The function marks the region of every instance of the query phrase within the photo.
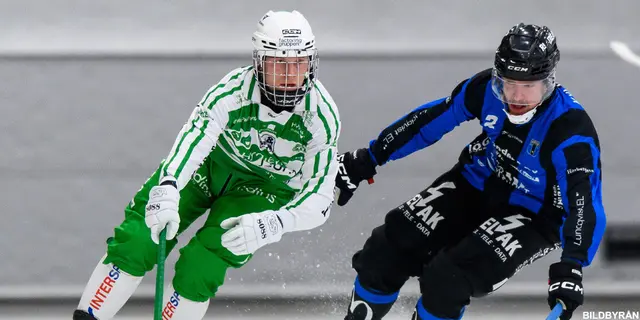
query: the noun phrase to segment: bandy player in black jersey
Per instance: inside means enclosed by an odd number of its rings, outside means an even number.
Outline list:
[[[435,143],[462,122],[477,119],[483,131],[462,150],[458,162],[423,191],[388,212],[382,225],[374,229],[362,248],[353,256],[352,265],[357,274],[346,320],[380,320],[391,308],[401,288],[410,277],[419,277],[421,294],[412,319],[461,319],[471,297],[481,297],[497,290],[521,269],[555,249],[562,248],[561,259],[549,267],[548,301],[551,308],[559,301],[565,308],[561,319],[570,319],[575,309],[583,303],[582,270],[593,261],[604,232],[606,221],[602,200],[600,145],[594,125],[582,105],[562,86],[555,82],[555,72],[560,56],[555,36],[549,28],[521,23],[509,29],[497,48],[493,68],[482,71],[461,82],[448,97],[425,103],[385,128],[367,147],[339,155],[340,167],[336,180],[339,205],[345,205],[361,181],[373,178],[377,168],[393,160],[398,160]]]

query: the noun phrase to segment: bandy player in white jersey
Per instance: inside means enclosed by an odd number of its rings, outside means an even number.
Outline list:
[[[163,304],[163,319],[194,320],[203,319],[209,303],[223,283],[227,268],[241,268],[260,247],[279,241],[285,233],[316,228],[327,220],[334,197],[333,192],[338,166],[336,159],[340,127],[339,115],[334,101],[317,78],[318,61],[314,35],[308,21],[298,12],[269,12],[260,19],[252,39],[254,47],[253,65],[234,70],[207,91],[178,135],[168,155],[136,194],[125,210],[125,218],[107,242],[106,255],[101,258],[87,285],[73,319],[111,319],[133,294],[146,272],[152,270],[155,264],[160,232],[166,227],[167,253],[177,244],[175,237],[209,209],[205,224],[181,250],[173,278],[166,289]]]

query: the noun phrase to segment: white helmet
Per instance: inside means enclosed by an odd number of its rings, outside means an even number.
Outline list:
[[[315,38],[310,25],[303,15],[297,11],[288,12],[284,11],[268,11],[260,20],[257,25],[257,30],[253,33],[252,40],[254,48],[253,55],[254,73],[260,88],[268,99],[277,106],[284,107],[292,107],[299,103],[309,90],[313,87],[316,76],[318,63],[317,51],[315,45]],[[265,57],[283,58],[274,60],[274,71],[276,63],[295,64],[295,68],[304,68],[304,79],[299,79],[295,75],[295,81],[302,82],[292,88],[275,84],[268,86],[265,80],[266,76],[272,76],[274,84],[277,76],[285,82],[288,76],[292,76],[289,71],[277,75],[275,72],[265,73]],[[300,65],[300,60],[296,58],[308,59],[308,65]],[[295,58],[290,61],[283,61],[285,58]]]

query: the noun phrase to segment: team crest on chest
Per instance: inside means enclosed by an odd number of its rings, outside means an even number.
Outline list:
[[[245,100],[243,96],[241,95],[243,94],[238,94],[234,95],[234,96],[236,104],[241,105],[242,105]]]
[[[276,141],[276,136],[269,132],[262,132],[259,137],[260,145],[260,149],[267,150],[272,153],[274,152],[274,149]]]
[[[540,142],[534,139],[531,139],[527,149],[528,154],[535,157],[538,153],[540,145]]]

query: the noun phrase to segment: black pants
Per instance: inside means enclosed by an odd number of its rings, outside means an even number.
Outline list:
[[[559,247],[558,233],[527,210],[518,207],[490,205],[487,200],[490,195],[473,188],[460,173],[457,166],[440,177],[429,187],[411,199],[392,210],[386,215],[384,224],[374,229],[361,250],[353,256],[352,264],[363,287],[383,293],[393,293],[398,291],[410,277],[419,277],[423,304],[426,310],[437,316],[456,319],[463,307],[469,304],[470,297],[479,297],[492,292],[501,286],[520,269]]]

